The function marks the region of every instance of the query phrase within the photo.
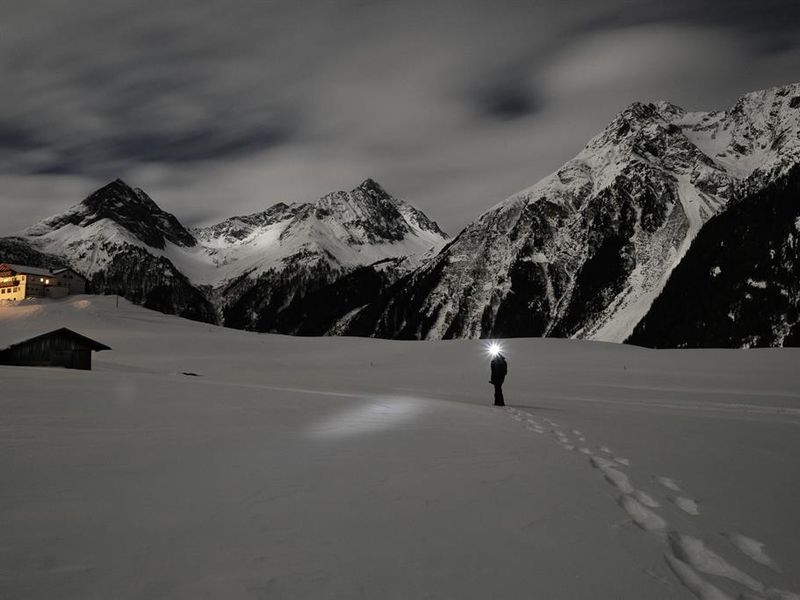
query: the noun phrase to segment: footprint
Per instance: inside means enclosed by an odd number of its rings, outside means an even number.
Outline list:
[[[624,494],[631,494],[635,491],[627,475],[622,472],[612,468],[600,468],[604,475],[607,481],[616,487]]]
[[[776,563],[768,556],[764,550],[765,544],[762,543],[738,533],[731,532],[721,534],[726,538],[744,554],[754,561],[758,563],[769,567],[776,571],[781,572]]]
[[[668,534],[669,545],[675,557],[686,563],[698,571],[707,574],[726,578],[738,583],[757,593],[762,593],[766,590],[764,584],[730,564],[721,557],[705,546],[703,541],[695,537],[673,531]]]
[[[613,454],[613,453],[609,448],[605,446],[601,446],[600,449],[600,451],[605,453],[608,454]]]
[[[679,508],[688,514],[695,516],[699,515],[700,513],[696,500],[689,498],[678,496],[674,497],[670,497],[669,500]]]
[[[655,532],[663,530],[667,525],[666,521],[657,514],[646,507],[630,495],[624,495],[620,497],[619,502],[622,507],[629,515],[635,524],[646,531]]]
[[[615,466],[614,462],[603,457],[597,456],[592,456],[590,459],[591,464],[596,468],[602,469],[611,467]]]
[[[607,481],[616,487],[624,494],[635,494],[636,490],[633,487],[628,476],[624,473],[614,468],[616,466],[614,462],[601,456],[594,455],[590,457],[590,462],[593,466],[601,471]]]
[[[673,479],[666,477],[662,476],[658,476],[654,478],[658,483],[667,488],[673,491],[681,491],[681,489],[677,483]]]
[[[665,554],[665,558],[670,568],[675,574],[684,586],[690,590],[699,600],[732,600],[732,598],[699,576],[699,574],[687,564],[679,559],[669,554]]]
[[[634,490],[632,494],[633,497],[642,504],[648,507],[653,508],[658,508],[661,506],[660,503],[653,498],[648,494],[642,491],[638,490]]]

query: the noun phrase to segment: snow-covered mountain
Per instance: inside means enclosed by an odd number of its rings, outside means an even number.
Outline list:
[[[25,264],[39,265],[68,264],[86,276],[96,291],[103,293],[117,293],[149,308],[198,320],[215,322],[217,313],[202,291],[198,290],[170,259],[170,254],[189,251],[197,245],[193,235],[172,215],[163,211],[141,190],[132,188],[119,179],[98,190],[64,213],[49,218],[25,230],[15,237],[0,239],[0,255],[5,260],[15,259]]]
[[[98,291],[118,293],[151,308],[238,328],[299,334],[335,334],[428,339],[467,337],[555,336],[658,345],[775,345],[796,343],[797,302],[781,300],[797,296],[797,282],[796,221],[791,222],[800,152],[800,83],[744,95],[731,109],[717,112],[689,112],[668,102],[630,104],[574,158],[554,173],[488,210],[450,242],[435,222],[370,179],[348,192],[335,192],[310,203],[276,204],[261,213],[231,218],[210,227],[188,230],[141,191],[116,180],[64,214],[45,220],[12,238],[0,239],[0,260],[46,265],[66,262],[89,277]],[[756,319],[740,300],[758,296],[764,298]],[[748,281],[773,285],[778,296],[751,290]],[[717,310],[742,318],[735,327],[711,314]],[[709,280],[708,271],[718,266],[727,275]],[[691,251],[697,237],[713,223],[698,249]],[[742,252],[711,252],[714,244]],[[741,236],[750,241],[738,248],[733,241]],[[750,272],[731,265],[747,263]]]
[[[201,251],[182,255],[200,259],[199,263],[182,262],[181,266],[195,281],[211,286],[215,304],[221,309],[221,320],[230,327],[291,333],[324,334],[349,312],[377,298],[379,293],[415,264],[420,257],[441,247],[447,238],[435,222],[407,203],[392,196],[373,180],[368,179],[352,191],[329,194],[312,203],[277,205],[262,213],[230,219],[211,227],[195,231]],[[216,268],[208,270],[208,259]]]
[[[66,262],[90,278],[97,291],[121,294],[145,306],[202,320],[219,321],[236,327],[269,330],[281,325],[280,331],[293,332],[298,323],[289,323],[281,316],[312,291],[316,293],[354,271],[370,272],[379,286],[341,306],[326,308],[332,320],[369,301],[404,269],[416,264],[414,258],[441,246],[447,238],[436,223],[409,204],[393,197],[369,178],[352,191],[331,193],[312,203],[277,204],[260,213],[228,219],[211,227],[188,230],[172,215],[161,210],[142,190],[132,188],[120,180],[110,183],[64,213],[42,221],[14,237],[0,240],[0,254],[30,263]]]
[[[440,252],[387,290],[380,299],[351,316],[345,333],[404,338],[438,338],[508,336],[558,336],[623,342],[647,313],[704,224],[725,210],[730,200],[755,193],[784,175],[800,158],[800,83],[744,95],[731,110],[710,113],[688,112],[665,101],[653,104],[633,103],[621,113],[575,157],[550,176],[489,209]]]

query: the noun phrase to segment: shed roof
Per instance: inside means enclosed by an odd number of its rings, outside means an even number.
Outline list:
[[[67,328],[61,328],[32,336],[20,331],[16,331],[0,330],[0,351],[5,350],[23,343],[54,335],[66,335],[79,342],[84,344],[93,351],[110,350],[110,347]]]

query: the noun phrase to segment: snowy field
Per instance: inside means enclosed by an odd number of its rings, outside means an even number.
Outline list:
[[[430,598],[453,599],[797,599],[800,582],[800,350],[652,351],[612,344],[558,340],[521,339],[505,341],[509,370],[506,410],[492,407],[487,362],[482,342],[400,342],[346,338],[295,338],[222,329],[155,313],[109,297],[81,297],[0,308],[0,326],[26,337],[65,325],[114,348],[95,355],[93,372],[0,366],[0,482],[0,598],[16,599],[221,599]]]

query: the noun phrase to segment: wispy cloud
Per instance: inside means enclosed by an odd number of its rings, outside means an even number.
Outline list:
[[[146,189],[162,206],[188,221],[202,222],[259,209],[278,201],[311,199],[334,189],[349,188],[368,175],[379,179],[390,191],[419,205],[452,232],[504,197],[536,181],[573,155],[612,115],[633,100],[663,98],[698,109],[724,107],[745,91],[791,81],[800,73],[800,10],[791,1],[631,2],[615,0],[592,2],[445,1],[373,2],[342,0],[291,2],[179,0],[150,6],[131,0],[32,0],[5,5],[0,23],[0,70],[3,74],[3,97],[0,101],[0,203],[9,209],[0,234],[19,229],[76,201],[107,180],[118,176]]]

